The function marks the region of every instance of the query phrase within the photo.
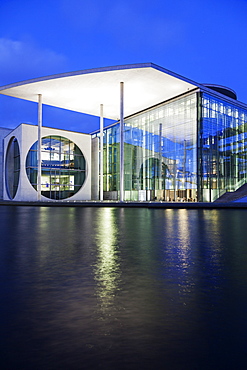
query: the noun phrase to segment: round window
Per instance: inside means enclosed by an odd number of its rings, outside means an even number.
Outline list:
[[[69,198],[79,191],[85,181],[86,175],[86,164],[84,156],[78,146],[67,138],[59,136],[47,136],[42,138],[41,147],[41,194],[47,198],[59,200]],[[29,151],[26,160],[26,172],[30,182],[37,191],[38,159],[38,142],[35,142]]]
[[[9,143],[6,156],[5,169],[5,175],[6,187],[9,198],[12,199],[15,197],[18,187],[20,175],[20,154],[18,142],[16,138],[12,137]]]

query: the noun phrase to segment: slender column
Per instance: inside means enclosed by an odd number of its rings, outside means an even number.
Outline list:
[[[37,187],[38,201],[41,201],[41,137],[42,119],[42,94],[38,94],[38,154],[37,158],[38,160],[38,164],[37,183]]]
[[[162,184],[163,180],[162,175],[162,123],[160,123],[159,126],[159,190],[166,190],[162,188]],[[164,185],[166,180],[167,179],[164,179]],[[165,195],[164,193],[163,195]]]
[[[120,82],[120,202],[124,201],[124,83],[122,82]]]
[[[100,201],[103,201],[103,104],[100,104]]]

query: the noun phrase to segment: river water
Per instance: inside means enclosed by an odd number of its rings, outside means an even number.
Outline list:
[[[165,369],[246,369],[247,354],[247,210],[222,210],[119,208],[28,207],[0,206],[0,269],[1,279],[0,352],[0,369],[7,369]]]

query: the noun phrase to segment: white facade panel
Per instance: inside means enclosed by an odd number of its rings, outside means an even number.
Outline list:
[[[21,124],[4,139],[4,164],[6,164],[6,157],[9,144],[13,138],[16,138],[19,145],[20,155],[20,175],[18,188],[13,200],[18,201],[37,201],[38,193],[31,184],[26,173],[26,159],[29,151],[32,146],[38,139],[38,126],[29,125],[25,124]],[[71,197],[64,199],[64,201],[70,201],[91,200],[91,135],[44,127],[42,129],[42,138],[48,136],[53,135],[65,137],[75,143],[79,148],[84,156],[86,163],[86,178],[80,190]],[[4,180],[3,199],[10,200],[5,179],[6,165],[4,165]],[[40,201],[57,201],[43,196],[42,196]]]

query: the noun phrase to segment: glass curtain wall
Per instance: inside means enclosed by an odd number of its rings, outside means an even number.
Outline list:
[[[247,121],[247,110],[225,101],[209,95],[205,93],[201,93],[201,118],[199,138],[199,156],[200,160],[199,167],[200,200],[212,202],[227,191],[235,191],[246,182],[246,159]]]
[[[84,156],[78,146],[68,139],[60,136],[49,136],[42,138],[41,151],[41,194],[47,198],[56,199],[65,199],[75,194],[82,186],[85,180],[86,172],[86,165]],[[27,156],[26,165],[26,169],[27,175],[33,187],[37,190],[37,179],[38,165],[37,156],[38,144],[37,142],[31,147]]]
[[[125,120],[124,167],[124,178],[125,200],[169,200],[181,201],[186,200],[193,201],[197,200],[197,98],[195,93],[163,104],[131,117]],[[107,128],[104,132],[104,199],[117,199],[117,194],[119,190],[119,124]]]

